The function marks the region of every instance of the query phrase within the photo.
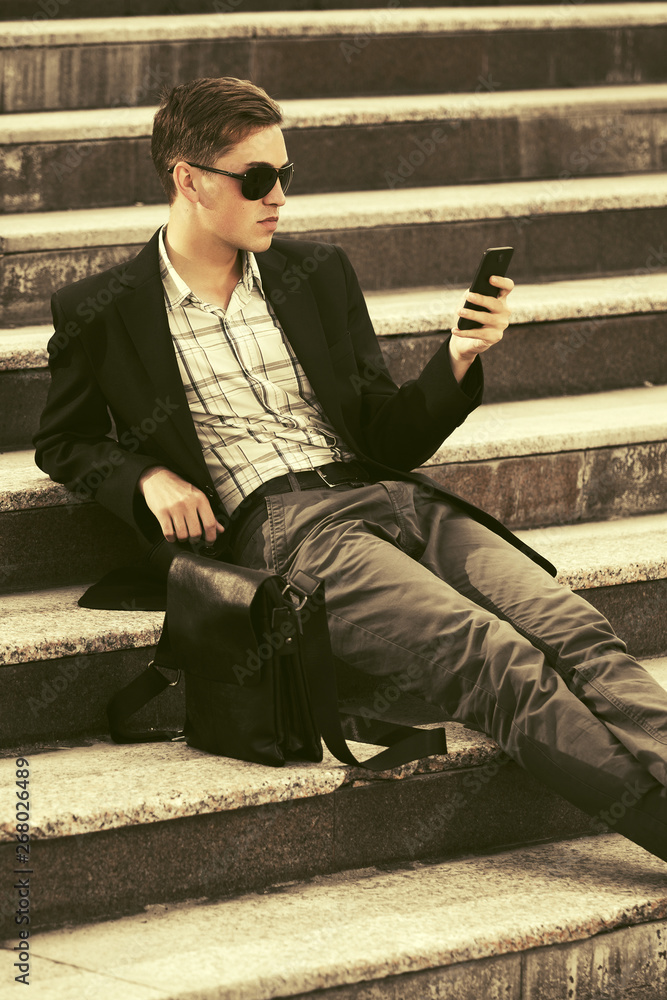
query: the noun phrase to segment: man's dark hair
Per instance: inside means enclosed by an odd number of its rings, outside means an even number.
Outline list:
[[[260,129],[283,123],[281,109],[264,90],[248,81],[230,77],[196,79],[164,93],[161,105],[154,118],[151,149],[152,158],[160,180],[170,203],[175,199],[176,190],[172,176],[167,169],[182,160],[210,165],[227,150]]]

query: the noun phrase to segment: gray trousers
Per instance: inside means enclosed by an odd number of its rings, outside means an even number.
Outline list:
[[[487,733],[516,762],[568,800],[667,861],[667,692],[632,658],[603,615],[504,540],[454,507],[412,483],[384,482],[366,486],[297,491],[267,498],[268,519],[254,530],[236,553],[236,562],[255,568],[266,568],[285,576],[300,568],[324,579],[332,647],[336,657],[385,683],[390,675],[400,674],[403,688],[418,698],[440,706],[450,718]]]

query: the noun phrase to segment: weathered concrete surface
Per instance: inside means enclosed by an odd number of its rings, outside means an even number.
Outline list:
[[[667,213],[664,204],[664,176],[647,174],[613,178],[573,178],[550,190],[548,181],[405,189],[387,206],[383,192],[333,193],[329,196],[305,195],[290,200],[279,235],[340,243],[349,254],[365,290],[442,285],[444,279],[455,286],[469,281],[478,261],[480,246],[515,245],[512,273],[517,281],[556,280],[665,269],[661,244]],[[0,243],[5,252],[0,261],[0,321],[6,326],[47,321],[52,289],[130,259],[166,218],[166,208],[151,205],[133,209],[99,209],[89,212],[59,212],[5,217],[0,225]],[[82,301],[81,314],[85,323],[86,304]]]
[[[651,84],[642,86],[548,91],[494,92],[472,95],[428,95],[417,97],[363,97],[284,102],[286,142],[290,157],[297,165],[291,195],[371,189],[399,191],[405,188],[447,184],[655,171],[665,168],[663,152],[667,127],[667,85]],[[150,156],[150,135],[155,108],[119,108],[8,115],[0,123],[0,206],[4,212],[45,211],[160,202],[165,198]]]
[[[34,935],[30,940],[33,959],[66,964],[67,977],[42,986],[43,1000],[60,1000],[66,984],[71,990],[92,974],[154,991],[155,1000],[208,996],[250,1000],[308,995],[313,990],[348,990],[337,997],[417,997],[418,993],[381,992],[384,980],[427,973],[425,985],[434,986],[436,971],[447,998],[447,978],[465,984],[465,965],[497,959],[510,960],[505,974],[499,961],[486,981],[507,987],[494,995],[537,1000],[536,992],[515,992],[519,969],[530,984],[541,974],[562,988],[574,969],[583,986],[578,997],[596,997],[585,985],[598,986],[597,956],[609,959],[606,981],[615,996],[658,996],[667,984],[663,936],[667,929],[667,869],[664,863],[617,836],[610,836],[519,848],[486,857],[472,857],[388,871],[366,869],[280,886],[278,891],[213,902],[207,901],[157,907],[122,920]],[[620,971],[618,960],[631,959]]]
[[[665,33],[664,4],[634,4],[621,7],[579,8],[520,8],[510,16],[493,9],[483,18],[478,8],[420,11],[389,9],[369,15],[363,11],[254,16],[241,14],[176,16],[156,19],[138,17],[82,21],[18,22],[6,31],[2,88],[4,112],[21,112],[34,110],[155,104],[162,84],[174,85],[202,76],[230,75],[253,79],[278,99],[386,93],[410,94],[589,86],[607,83],[643,83],[663,80]]]

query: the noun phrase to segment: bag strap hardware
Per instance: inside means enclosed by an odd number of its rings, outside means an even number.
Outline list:
[[[290,599],[293,605],[292,610],[296,613],[300,612],[305,606],[309,598],[309,595],[295,587],[291,583],[287,583],[281,592],[282,596],[289,596]]]
[[[286,589],[290,589],[301,596],[312,597],[316,594],[321,585],[322,581],[303,570],[299,569],[284,578],[287,582]]]

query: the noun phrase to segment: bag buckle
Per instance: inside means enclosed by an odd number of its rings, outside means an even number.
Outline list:
[[[153,667],[167,680],[167,678],[162,671],[167,670],[176,671],[177,675],[175,681],[167,681],[167,686],[176,686],[180,682],[181,676],[181,669],[159,665],[153,660],[148,664],[148,668]]]
[[[287,596],[288,594],[293,606],[292,609],[296,614],[303,609],[309,598],[309,595],[298,589],[288,582],[281,592],[281,596]]]

